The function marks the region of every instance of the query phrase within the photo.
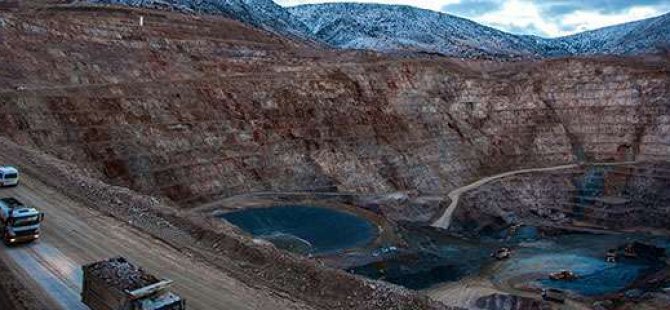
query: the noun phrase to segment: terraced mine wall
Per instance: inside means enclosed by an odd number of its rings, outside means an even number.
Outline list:
[[[473,63],[450,60],[414,60],[376,57],[363,54],[333,55],[264,33],[228,20],[151,12],[142,28],[134,24],[139,10],[82,8],[48,11],[39,20],[18,14],[5,14],[0,49],[7,71],[1,79],[14,88],[0,92],[0,119],[5,137],[78,164],[111,183],[129,187],[147,194],[167,196],[185,208],[231,195],[259,191],[345,191],[379,193],[410,190],[425,194],[442,194],[483,176],[521,168],[548,166],[583,161],[666,160],[670,154],[669,113],[670,66],[666,59],[562,59],[533,63]]]
[[[455,225],[450,229],[475,232],[497,225],[521,224],[564,225],[575,224],[595,228],[615,230],[619,229],[666,230],[670,225],[670,165],[666,162],[606,166],[590,165],[561,171],[534,173],[505,178],[485,185],[461,196],[459,209],[454,213]]]
[[[2,95],[1,117],[6,136],[94,170],[114,184],[128,186],[145,193],[164,195],[186,206],[220,197],[256,191],[293,191],[297,190],[379,192],[415,190],[425,193],[444,193],[479,177],[521,168],[548,166],[580,161],[609,161],[643,159],[667,159],[670,127],[666,94],[669,87],[667,76],[649,72],[635,74],[631,68],[612,66],[610,74],[594,79],[592,73],[600,66],[586,61],[565,61],[534,68],[533,72],[498,79],[471,78],[434,64],[388,64],[383,68],[313,70],[264,76],[255,75],[225,79],[182,82],[158,82],[141,86],[120,85],[18,92]]]

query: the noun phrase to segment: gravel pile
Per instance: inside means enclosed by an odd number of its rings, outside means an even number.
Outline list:
[[[132,264],[120,256],[105,261],[99,262],[86,266],[87,271],[92,275],[104,281],[111,286],[123,291],[127,290],[130,291],[136,290],[159,282],[159,279],[146,272],[141,268]]]

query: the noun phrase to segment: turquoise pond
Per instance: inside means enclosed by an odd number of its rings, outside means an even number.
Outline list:
[[[374,224],[366,219],[349,213],[326,208],[308,206],[292,205],[250,209],[223,214],[221,217],[245,231],[256,237],[267,240],[281,248],[300,253],[309,254],[324,254],[340,252],[347,249],[365,246],[374,240],[378,234],[378,230]]]

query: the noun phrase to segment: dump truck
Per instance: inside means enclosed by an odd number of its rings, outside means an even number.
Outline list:
[[[185,300],[169,291],[172,280],[159,279],[142,269],[132,264],[122,257],[118,257],[93,263],[83,266],[82,302],[92,310],[185,310]]]
[[[44,218],[44,214],[35,208],[26,206],[16,198],[10,197],[0,198],[0,226],[2,229],[3,242],[8,245],[23,242],[34,241],[40,237],[40,231],[41,223]]]

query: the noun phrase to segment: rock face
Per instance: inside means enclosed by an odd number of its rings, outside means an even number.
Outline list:
[[[127,186],[144,193],[164,195],[186,207],[232,195],[258,191],[347,191],[383,193],[411,190],[438,196],[483,176],[526,167],[541,167],[580,161],[667,160],[670,153],[669,65],[666,59],[568,59],[507,64],[445,60],[412,60],[318,51],[223,18],[187,16],[169,12],[77,7],[46,9],[39,20],[19,14],[3,14],[6,25],[1,30],[0,61],[4,67],[0,85],[12,85],[0,92],[0,118],[5,136],[83,166],[113,184]],[[145,14],[145,27],[137,26],[137,17]]]
[[[447,14],[406,6],[344,3],[346,4],[326,4],[306,5],[290,8],[290,12],[304,23],[316,37],[336,47],[347,48],[368,49],[386,52],[416,52],[437,53],[460,57],[539,57],[606,54],[621,55],[631,55],[657,52],[661,48],[670,48],[670,14],[635,22],[600,29],[555,39],[547,39],[533,36],[517,35],[507,33]]]

